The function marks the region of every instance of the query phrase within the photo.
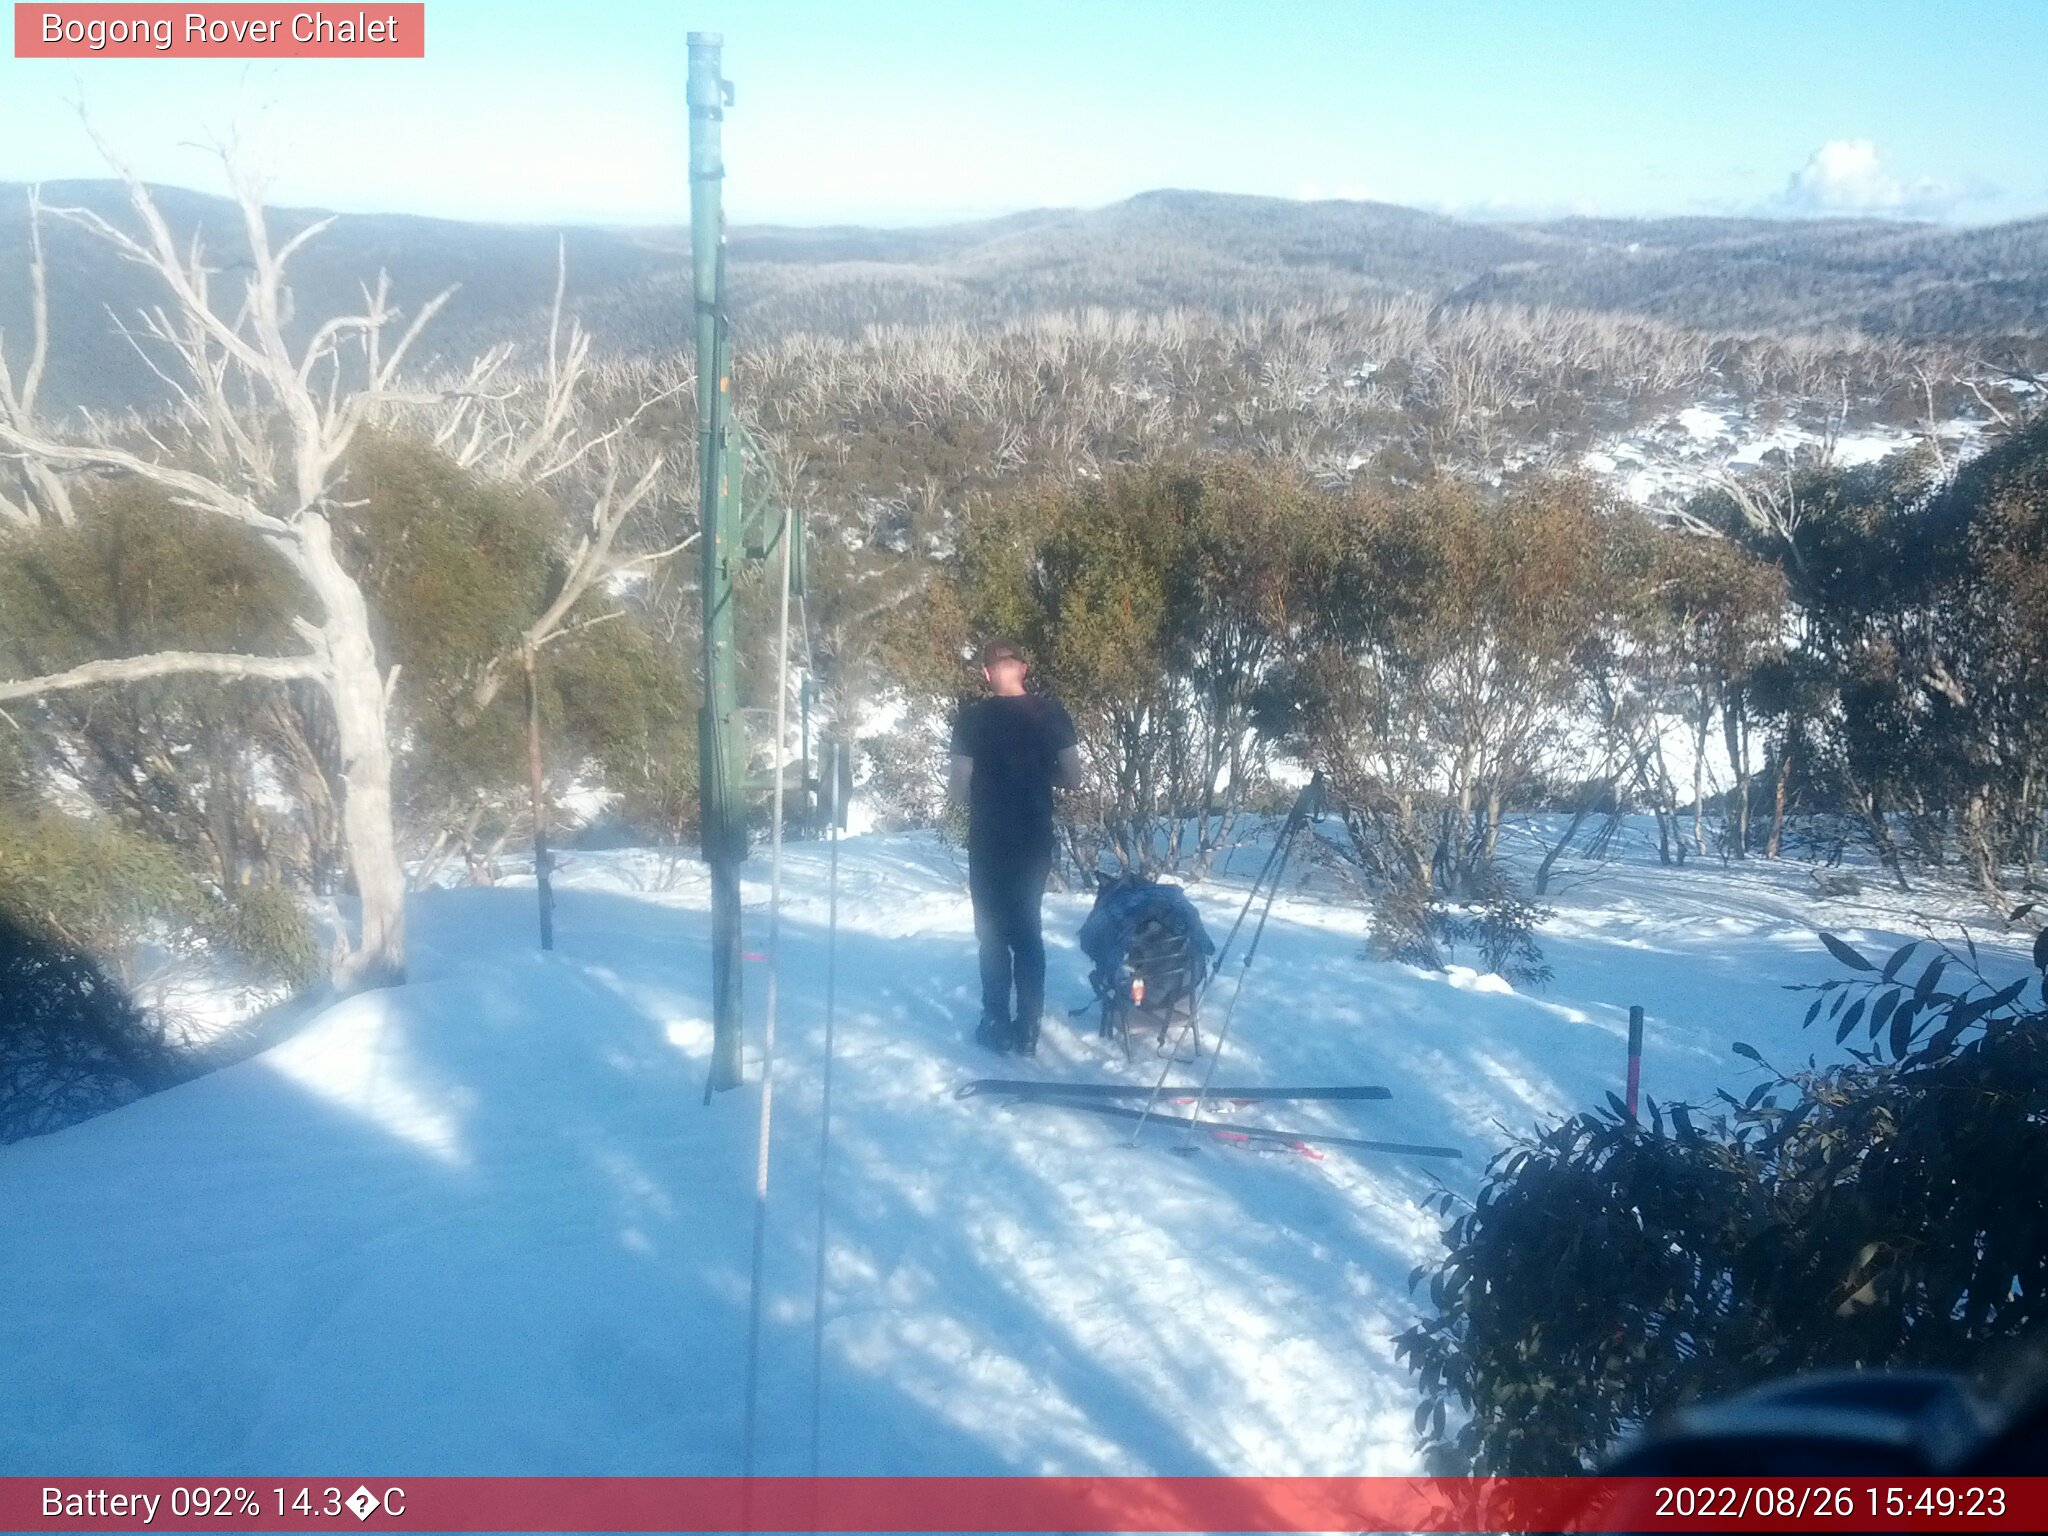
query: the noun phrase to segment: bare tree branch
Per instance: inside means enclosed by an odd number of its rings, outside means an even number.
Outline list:
[[[264,533],[282,537],[290,535],[290,525],[263,512],[245,496],[210,478],[143,459],[124,450],[100,443],[62,443],[31,434],[0,421],[0,443],[20,455],[86,467],[119,470],[142,477],[173,492],[181,505],[230,517]]]
[[[39,188],[30,188],[29,195],[30,271],[32,318],[31,354],[14,404],[24,419],[33,412],[48,353],[49,341],[49,317],[46,274],[47,270],[41,231],[41,208]]]
[[[358,429],[379,406],[427,404],[434,396],[395,387],[407,350],[449,297],[447,291],[421,308],[395,349],[380,351],[381,334],[398,317],[388,302],[389,280],[381,277],[365,315],[338,317],[313,328],[313,340],[295,357],[288,342],[294,300],[284,278],[287,264],[321,229],[317,224],[273,247],[259,177],[230,144],[221,150],[248,243],[250,269],[233,304],[217,300],[199,236],[180,246],[148,187],[86,127],[121,180],[142,233],[129,234],[88,209],[64,214],[158,275],[171,289],[173,308],[144,312],[142,332],[171,349],[192,380],[176,391],[184,409],[163,432],[131,426],[124,447],[104,425],[90,424],[83,441],[57,442],[10,403],[0,403],[0,456],[20,459],[33,475],[64,467],[131,474],[165,490],[176,504],[232,519],[260,535],[304,583],[311,609],[290,619],[312,651],[298,658],[172,652],[95,662],[50,676],[0,683],[0,699],[171,675],[315,681],[332,713],[335,757],[341,766],[340,831],[358,896],[359,941],[338,958],[336,980],[345,987],[402,981],[404,969],[404,879],[394,831],[389,713],[397,670],[380,664],[368,593],[331,521],[339,464]],[[344,359],[351,338],[360,344],[367,368],[358,382]],[[156,451],[152,460],[133,446],[138,437]]]
[[[1999,425],[2008,427],[2012,425],[2011,417],[1986,397],[1978,381],[1972,379],[1965,375],[1957,374],[1956,380],[1970,390],[1980,405]]]
[[[323,678],[328,662],[318,654],[299,657],[262,657],[231,654],[166,651],[140,656],[91,662],[57,673],[29,679],[0,680],[0,701],[33,698],[56,692],[113,683],[133,682],[174,675],[206,675],[241,679],[302,680]]]
[[[700,531],[693,532],[680,541],[665,548],[623,558],[613,563],[613,571],[618,572],[661,563],[690,548],[697,543],[701,535]]]
[[[1803,578],[1810,573],[1796,537],[1804,518],[1791,470],[1787,469],[1777,483],[1760,478],[1751,479],[1725,473],[1714,477],[1713,483],[1731,498],[1739,513],[1752,529],[1771,535],[1782,542],[1795,568]]]
[[[29,262],[31,327],[30,352],[18,387],[6,360],[5,337],[0,335],[0,426],[10,422],[26,428],[34,423],[36,402],[47,361],[50,338],[46,259],[42,238],[40,189],[32,187],[28,192]],[[33,526],[44,516],[54,517],[60,524],[69,525],[76,519],[68,488],[62,478],[43,464],[24,460],[20,469],[25,486],[21,501],[0,493],[0,519],[20,527]]]
[[[480,709],[488,706],[496,696],[511,660],[524,652],[537,649],[552,638],[601,573],[610,568],[610,549],[621,524],[649,496],[663,468],[663,461],[658,457],[623,494],[618,490],[619,466],[615,458],[608,467],[605,484],[592,511],[593,530],[579,543],[559,591],[523,633],[519,641],[486,666],[472,693],[472,705]]]
[[[533,647],[536,652],[548,645],[612,620],[625,616],[626,609],[612,609],[575,623],[566,625],[541,638]]]

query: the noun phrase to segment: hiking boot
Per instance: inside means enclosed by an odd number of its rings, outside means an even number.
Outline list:
[[[1039,1029],[1037,1021],[1019,1021],[1011,1027],[1009,1048],[1017,1055],[1025,1057],[1035,1057],[1038,1041]]]
[[[1014,1046],[1014,1029],[1008,1020],[999,1019],[984,1013],[974,1033],[974,1039],[976,1044],[998,1055],[1007,1054]]]

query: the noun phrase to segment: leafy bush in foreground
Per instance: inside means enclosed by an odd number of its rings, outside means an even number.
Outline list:
[[[1827,934],[1822,937],[1851,974],[1818,986],[1806,1023],[1830,1023],[1852,1062],[1782,1073],[1746,1044],[1734,1048],[1773,1074],[1741,1100],[1723,1091],[1710,1121],[1699,1106],[1649,1104],[1644,1123],[1631,1123],[1618,1100],[1516,1143],[1493,1160],[1476,1203],[1449,1223],[1444,1261],[1417,1271],[1436,1313],[1395,1341],[1422,1387],[1415,1425],[1435,1470],[1515,1475],[1567,1474],[1589,1468],[1624,1435],[1684,1403],[1808,1368],[1927,1366],[1988,1376],[2013,1345],[2048,1321],[2048,1005],[2040,977],[1994,987],[1979,974],[1975,956],[1939,947],[1909,980],[1914,943],[1879,964]],[[1446,1192],[1432,1201],[1447,1216],[1458,1198]]]
[[[0,911],[0,1143],[57,1130],[167,1085],[175,1078],[175,1064],[158,1025],[94,959],[17,924]]]

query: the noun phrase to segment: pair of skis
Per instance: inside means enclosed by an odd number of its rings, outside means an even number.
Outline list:
[[[1380,1100],[1392,1097],[1388,1088],[1371,1086],[1308,1088],[1217,1088],[1212,1085],[1246,975],[1259,946],[1297,836],[1322,810],[1323,780],[1317,773],[1297,798],[1226,939],[1155,1084],[1150,1088],[1117,1084],[1070,1084],[1027,1080],[979,1079],[961,1087],[956,1098],[998,1093],[1017,1103],[1042,1105],[1135,1122],[1130,1143],[1133,1147],[1147,1122],[1157,1122],[1186,1132],[1177,1152],[1192,1152],[1195,1132],[1202,1129],[1238,1144],[1280,1144],[1300,1152],[1317,1144],[1351,1150],[1413,1157],[1460,1158],[1456,1148],[1317,1133],[1301,1133],[1246,1126],[1219,1127],[1202,1122],[1204,1107],[1218,1099],[1238,1102]],[[1263,888],[1264,904],[1250,938],[1200,1086],[1191,1091],[1164,1087],[1185,1037]],[[1192,1098],[1193,1114],[1184,1116],[1154,1112],[1160,1098]],[[1145,1100],[1142,1109],[1113,1101],[1137,1098]]]
[[[1213,1087],[1206,1089],[1148,1089],[1141,1085],[1060,1083],[1053,1081],[1008,1079],[977,1079],[963,1085],[954,1096],[959,1099],[987,1096],[1004,1098],[1010,1102],[1061,1108],[1142,1123],[1155,1123],[1187,1131],[1208,1130],[1232,1141],[1281,1144],[1297,1150],[1316,1145],[1401,1156],[1457,1159],[1463,1155],[1457,1148],[1311,1132],[1286,1131],[1237,1125],[1219,1126],[1190,1117],[1136,1109],[1114,1100],[1154,1097],[1185,1100],[1240,1103],[1287,1102],[1380,1101],[1391,1099],[1391,1091],[1381,1086],[1357,1085],[1313,1088],[1279,1087]]]

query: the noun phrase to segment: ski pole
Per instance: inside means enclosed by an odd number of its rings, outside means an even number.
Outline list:
[[[1277,839],[1248,890],[1246,900],[1226,937],[1225,943],[1218,952],[1211,976],[1221,970],[1259,890],[1272,870],[1286,836],[1284,828],[1282,837]]]
[[[1320,806],[1321,775],[1314,775],[1289,812],[1281,833],[1247,895],[1246,901],[1192,1007],[1173,1045],[1126,1145],[1135,1149],[1142,1130],[1150,1117],[1172,1067],[1177,1063],[1179,1046],[1195,1025],[1201,1004],[1219,972],[1244,920],[1270,872],[1273,880],[1266,901],[1267,912],[1277,891],[1295,835]],[[1248,950],[1241,968],[1202,1089],[1206,1093],[1242,984],[1244,968],[1248,968],[1252,952]],[[1256,949],[1257,933],[1263,931],[1265,920],[1263,912],[1251,944]]]
[[[1211,1052],[1211,1057],[1188,1120],[1188,1128],[1182,1144],[1173,1150],[1182,1153],[1192,1152],[1194,1135],[1204,1109],[1215,1069],[1227,1040],[1236,1005],[1241,994],[1243,982],[1253,960],[1273,901],[1276,897],[1285,863],[1283,859],[1274,879],[1235,980],[1231,998]]]
[[[767,973],[764,1017],[762,1087],[759,1114],[744,1405],[743,1470],[750,1490],[756,1469],[760,1353],[765,1265],[765,1240],[769,1213],[772,1133],[780,962],[780,915],[786,739],[792,510],[785,504],[782,514],[778,666],[771,832],[772,842]]]
[[[1240,966],[1231,997],[1190,1115],[1182,1144],[1173,1150],[1185,1155],[1194,1152],[1194,1136],[1201,1121],[1213,1076],[1225,1045],[1243,983],[1261,940],[1296,837],[1320,805],[1321,777],[1318,773],[1305,788],[1291,811],[1278,850],[1280,857],[1259,918]]]
[[[1179,1060],[1179,1050],[1198,1019],[1200,1006],[1223,963],[1243,923],[1281,852],[1289,834],[1284,828],[1247,892],[1246,901],[1231,929],[1213,967],[1192,1002],[1188,1016],[1175,1036],[1159,1075],[1134,1126],[1127,1148],[1135,1148],[1145,1125],[1150,1119],[1167,1077]]]

